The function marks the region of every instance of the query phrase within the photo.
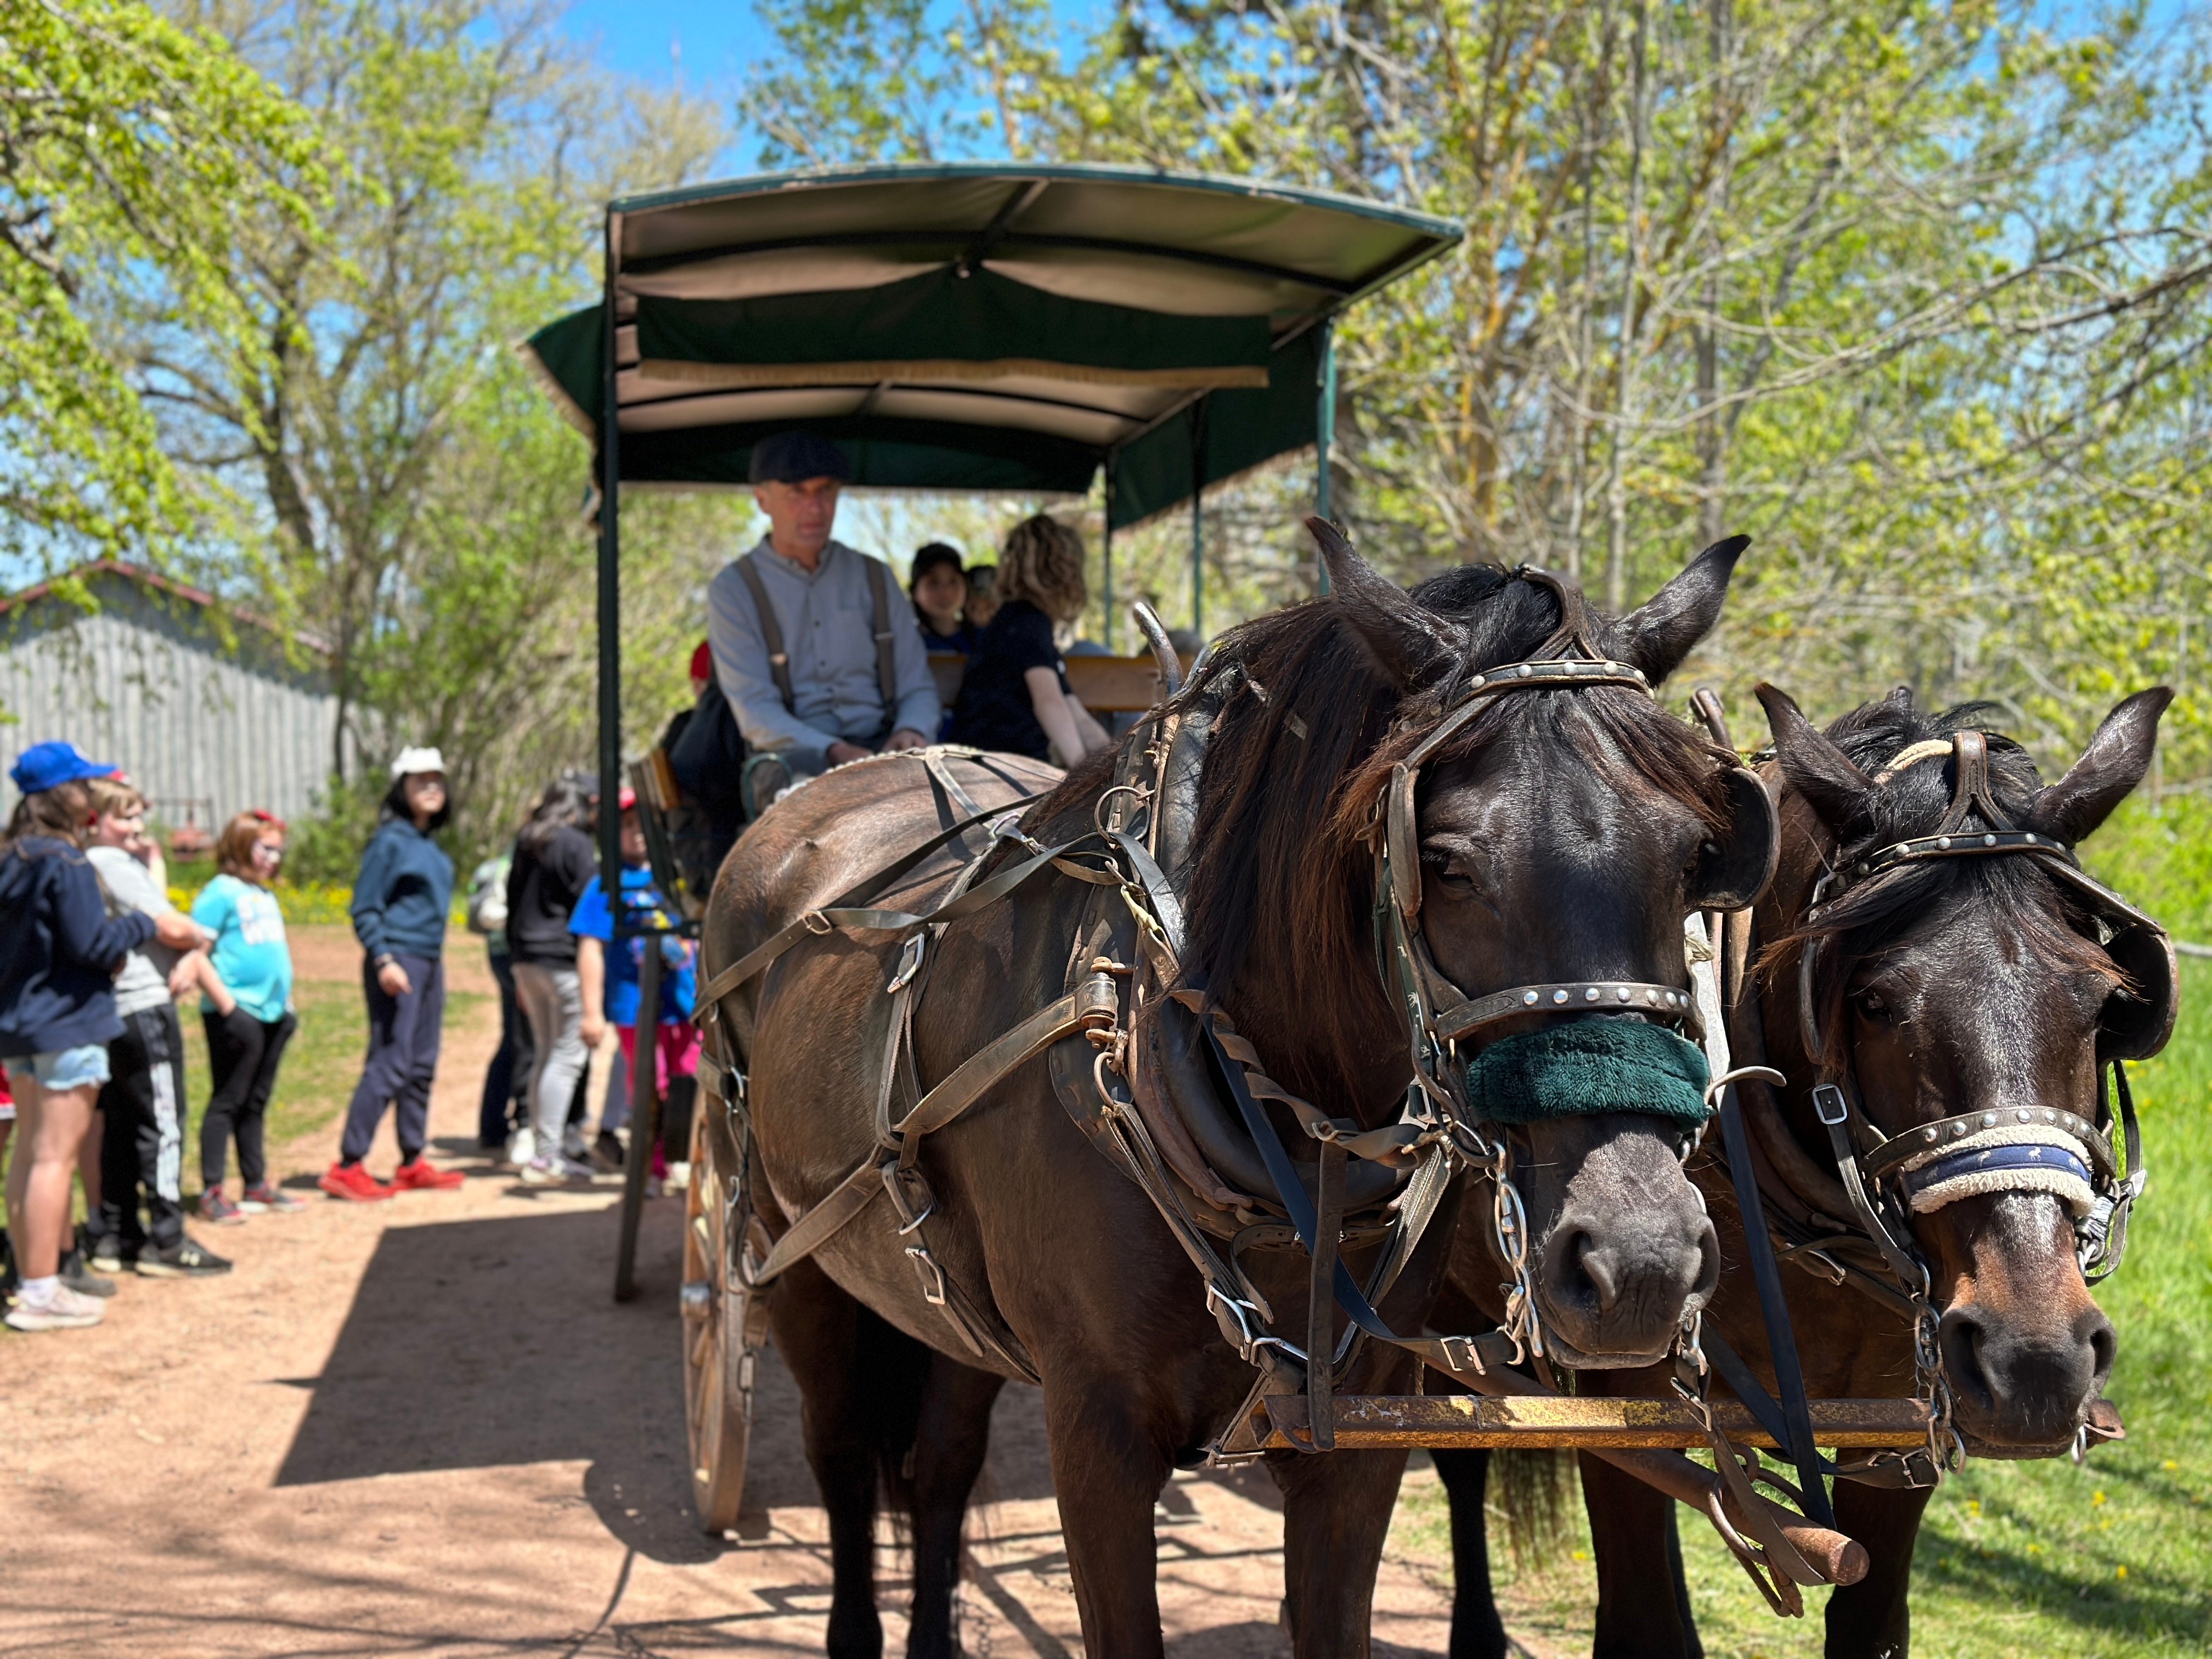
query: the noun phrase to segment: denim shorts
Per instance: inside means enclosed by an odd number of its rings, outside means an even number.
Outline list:
[[[29,1059],[33,1076],[47,1091],[66,1091],[82,1086],[105,1085],[111,1078],[108,1052],[105,1045],[86,1045],[63,1050],[47,1051],[33,1054]]]

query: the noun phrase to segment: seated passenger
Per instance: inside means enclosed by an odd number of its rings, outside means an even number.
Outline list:
[[[743,790],[747,818],[753,817],[792,783],[875,752],[922,747],[939,725],[940,710],[921,636],[893,615],[894,578],[886,565],[831,538],[838,495],[850,469],[841,450],[817,434],[793,430],[773,435],[753,447],[750,471],[757,503],[770,522],[769,532],[757,547],[726,566],[709,586],[708,631],[717,683],[734,714],[748,750]]]
[[[968,567],[964,574],[968,586],[968,596],[963,612],[965,621],[979,634],[994,619],[1000,602],[997,587],[998,568],[990,563]]]
[[[1084,547],[1076,531],[1041,514],[1018,525],[1006,538],[997,571],[999,605],[969,660],[948,735],[952,742],[1050,760],[1066,767],[1111,739],[1069,690],[1054,633],[1055,623],[1073,623],[1086,604]]]
[[[963,614],[969,594],[960,552],[945,543],[933,542],[916,551],[910,568],[909,592],[926,651],[972,653],[978,630]]]

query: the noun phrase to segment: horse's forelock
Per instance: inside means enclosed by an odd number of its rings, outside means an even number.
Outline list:
[[[2089,970],[2105,977],[2114,990],[2129,988],[2126,977],[2094,940],[2094,920],[2077,895],[2026,857],[1936,860],[1905,866],[1836,901],[1816,923],[1802,923],[1763,949],[1758,970],[1771,984],[1785,970],[1794,975],[1800,951],[1815,939],[1837,941],[1816,965],[1814,994],[1826,1028],[1839,1018],[1847,975],[1855,966],[1894,945],[1915,922],[1954,902],[2008,910],[2032,948],[2053,970]],[[1907,693],[1864,704],[1831,724],[1826,735],[1877,784],[1865,794],[1850,830],[1851,845],[1887,846],[1936,833],[1952,803],[1951,768],[1932,756],[1884,778],[1889,761],[1918,743],[1948,740],[1958,730],[1981,730],[1987,740],[1990,789],[1997,805],[2014,825],[2025,820],[2041,781],[2032,757],[2012,738],[1989,728],[1994,706],[1972,702],[1940,711],[1923,711]]]
[[[1327,603],[1299,606],[1241,625],[1219,641],[1209,673],[1241,676],[1216,722],[1206,759],[1188,893],[1192,963],[1217,997],[1232,994],[1255,939],[1267,933],[1298,942],[1285,956],[1297,998],[1342,1053],[1355,1048],[1354,1030],[1389,1012],[1373,967],[1368,914],[1370,813],[1395,766],[1421,740],[1429,723],[1418,716],[1443,709],[1474,673],[1529,657],[1560,625],[1557,597],[1492,565],[1454,569],[1412,590],[1417,601],[1467,630],[1469,654],[1443,681],[1402,695],[1385,681],[1341,617]],[[1525,694],[1497,700],[1425,763],[1442,767],[1468,757],[1507,732],[1531,732],[1628,794],[1655,786],[1684,803],[1716,832],[1729,823],[1716,761],[1723,757],[1650,697],[1627,688],[1599,687],[1571,695]],[[1594,617],[1602,642],[1610,623]]]

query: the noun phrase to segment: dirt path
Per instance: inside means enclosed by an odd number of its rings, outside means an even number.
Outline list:
[[[693,1528],[684,1483],[675,1200],[650,1206],[640,1255],[645,1296],[620,1308],[609,1297],[616,1220],[612,1192],[527,1189],[486,1169],[473,1151],[474,1095],[495,1035],[482,1012],[447,1036],[432,1123],[444,1158],[472,1176],[463,1190],[362,1206],[315,1200],[304,1213],[219,1231],[238,1271],[210,1282],[125,1280],[98,1330],[0,1341],[0,1386],[9,1448],[0,1474],[7,1550],[0,1654],[126,1659],[289,1655],[642,1655],[820,1649],[830,1577],[822,1520],[797,1445],[797,1400],[780,1369],[763,1389],[744,1544],[708,1541]],[[969,1654],[1064,1659],[1081,1648],[1033,1389],[1007,1390],[977,1511],[962,1633]],[[1178,1659],[1245,1659],[1287,1652],[1276,1625],[1281,1528],[1269,1479],[1178,1476],[1164,1498],[1160,1528],[1164,1616]],[[1444,1596],[1407,1566],[1389,1565],[1376,1601],[1379,1653],[1443,1653],[1448,1636]],[[330,1155],[327,1133],[287,1148],[277,1172],[304,1188]],[[884,1606],[903,1601],[896,1551],[886,1546]],[[387,1128],[369,1164],[382,1172],[394,1161]],[[902,1620],[887,1613],[888,1652],[903,1645]]]

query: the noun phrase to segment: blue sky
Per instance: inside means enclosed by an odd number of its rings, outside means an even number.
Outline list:
[[[750,5],[740,0],[659,0],[659,3],[642,5],[623,0],[575,0],[563,20],[564,31],[607,66],[658,83],[668,83],[680,70],[685,85],[697,86],[734,80],[750,56],[750,42],[760,31]],[[680,46],[680,59],[672,46]]]
[[[680,72],[685,85],[697,88],[735,82],[751,60],[761,28],[748,0],[663,0],[641,5],[634,0],[573,0],[562,22],[565,32],[610,68],[665,85]],[[1108,0],[1050,0],[1050,9],[1065,27],[1074,27],[1103,9]]]

